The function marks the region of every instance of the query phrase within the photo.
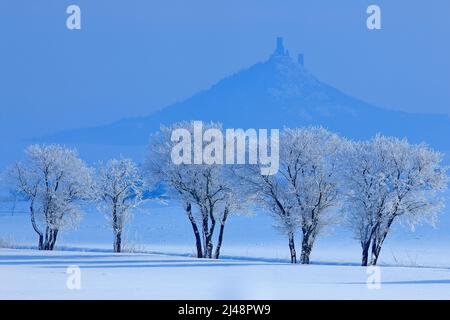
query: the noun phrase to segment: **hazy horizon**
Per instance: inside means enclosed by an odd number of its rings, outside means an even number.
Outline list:
[[[377,1],[382,9],[382,30],[368,31],[365,24],[367,6],[371,1],[349,1],[344,5],[328,0],[316,1],[288,1],[282,4],[271,1],[249,1],[244,4],[236,1],[230,1],[211,4],[198,0],[187,3],[180,1],[161,2],[131,1],[92,1],[76,0],[82,11],[82,30],[68,31],[65,26],[67,1],[41,1],[37,3],[26,1],[5,1],[0,4],[0,21],[2,68],[0,83],[2,90],[0,97],[0,125],[7,138],[25,138],[39,136],[62,130],[109,123],[126,117],[150,114],[154,111],[206,89],[222,78],[268,58],[273,50],[276,36],[283,36],[292,56],[303,51],[307,68],[320,79],[355,97],[381,107],[413,112],[449,113],[450,91],[447,86],[450,81],[450,45],[444,40],[450,29],[450,23],[444,14],[450,11],[450,3],[437,0],[428,2],[426,6],[417,3]]]

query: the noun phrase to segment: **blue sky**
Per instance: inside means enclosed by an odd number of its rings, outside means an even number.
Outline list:
[[[63,129],[96,125],[135,115],[144,115],[207,88],[223,77],[267,58],[273,50],[276,36],[284,36],[286,46],[292,54],[304,52],[306,66],[319,78],[354,96],[383,107],[418,112],[450,113],[450,0],[415,1],[349,0],[287,0],[283,1],[255,0],[237,1],[175,0],[94,0],[38,0],[1,0],[0,8],[0,132],[6,139],[38,136]],[[382,10],[382,30],[369,32],[366,28],[366,9],[369,4],[378,4]],[[66,7],[70,4],[80,5],[82,13],[82,30],[70,31],[66,29]]]

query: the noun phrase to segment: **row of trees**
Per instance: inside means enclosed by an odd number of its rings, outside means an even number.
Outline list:
[[[100,210],[105,213],[114,232],[114,251],[121,252],[121,238],[123,229],[130,216],[130,210],[142,202],[143,183],[137,166],[130,159],[111,160],[106,163],[99,163],[97,169],[90,168],[79,157],[75,150],[58,145],[31,145],[26,150],[26,157],[24,161],[18,162],[7,172],[5,180],[24,200],[28,201],[31,223],[34,230],[38,236],[38,250],[53,250],[59,233],[61,229],[75,226],[81,218],[81,207],[87,202],[95,202]]]
[[[448,187],[447,168],[442,165],[443,154],[434,151],[424,144],[413,145],[404,140],[379,135],[368,141],[350,141],[319,127],[284,129],[280,136],[279,172],[274,175],[262,175],[259,165],[173,164],[171,153],[176,143],[171,136],[175,129],[184,128],[192,132],[193,124],[187,122],[165,127],[152,136],[145,162],[140,167],[128,159],[116,159],[100,164],[94,169],[87,166],[72,149],[57,145],[33,145],[26,149],[26,158],[8,171],[7,180],[12,188],[28,201],[32,226],[39,238],[39,250],[53,250],[61,228],[73,225],[79,221],[81,204],[94,201],[106,215],[114,232],[114,251],[120,252],[123,228],[131,216],[132,209],[149,199],[148,191],[156,187],[163,188],[169,197],[182,205],[193,232],[198,258],[219,258],[226,224],[231,215],[247,213],[256,208],[266,211],[274,217],[276,227],[287,236],[292,264],[297,262],[296,237],[300,234],[301,244],[300,262],[307,265],[317,237],[329,226],[341,222],[351,229],[362,246],[362,265],[377,264],[381,249],[394,221],[401,219],[412,227],[423,221],[433,222],[445,203],[439,194]],[[250,145],[251,141],[243,134],[243,141],[236,141],[236,146]],[[212,123],[207,128],[221,129],[221,125]]]
[[[204,165],[174,164],[171,158],[171,152],[178,141],[172,141],[171,133],[182,126],[193,134],[193,123],[181,123],[168,127],[164,127],[152,138],[145,165],[146,175],[163,183],[173,198],[183,203],[196,240],[197,256],[209,258],[219,256],[226,222],[230,215],[244,212],[249,209],[260,208],[274,216],[276,227],[287,236],[292,263],[297,263],[296,241],[295,236],[301,234],[300,263],[308,264],[316,239],[327,226],[341,222],[352,230],[362,249],[362,265],[377,264],[381,249],[394,221],[401,219],[412,228],[422,221],[434,223],[438,213],[445,205],[440,193],[448,187],[447,167],[442,165],[443,155],[424,144],[409,144],[407,140],[378,135],[368,141],[350,141],[320,127],[284,129],[280,136],[279,153],[279,172],[274,175],[263,175],[260,165]],[[220,228],[215,252],[213,257],[213,235],[218,220]],[[236,149],[240,146],[252,144],[249,134],[245,141],[236,141]],[[221,125],[212,123],[204,129],[213,128],[221,130]],[[206,150],[209,142],[203,142]],[[193,214],[193,205],[198,215]]]

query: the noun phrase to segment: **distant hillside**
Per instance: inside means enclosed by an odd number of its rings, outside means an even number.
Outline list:
[[[201,92],[182,102],[171,105],[146,117],[128,118],[109,125],[62,132],[46,139],[56,142],[125,145],[142,145],[147,143],[149,135],[161,125],[186,120],[220,121],[225,127],[242,128],[277,128],[310,125],[320,125],[351,138],[367,138],[379,132],[400,137],[406,137],[413,142],[426,141],[434,147],[443,150],[450,150],[450,121],[450,117],[446,115],[416,114],[387,110],[369,104],[347,95],[335,88],[318,80],[303,64],[303,55],[296,60],[291,58],[283,46],[282,39],[278,39],[276,50],[267,61],[252,66],[220,81],[209,89]]]

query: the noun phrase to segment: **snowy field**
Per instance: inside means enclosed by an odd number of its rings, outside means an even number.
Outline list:
[[[104,216],[94,211],[86,213],[77,230],[63,230],[57,244],[57,252],[41,252],[34,250],[37,239],[31,227],[27,212],[19,205],[14,215],[4,212],[0,217],[0,236],[4,242],[19,249],[0,249],[0,299],[450,299],[450,256],[448,228],[448,216],[444,214],[437,229],[424,226],[411,233],[401,226],[395,228],[383,249],[380,262],[380,289],[369,289],[366,283],[368,279],[367,269],[359,266],[360,250],[358,243],[344,230],[336,228],[320,239],[312,254],[312,265],[306,266],[288,264],[289,254],[286,238],[273,229],[271,217],[261,213],[254,216],[233,216],[227,225],[222,260],[199,260],[192,257],[194,250],[192,231],[185,215],[177,206],[153,204],[141,212],[137,212],[127,229],[124,246],[128,251],[147,252],[112,254],[112,233],[106,224]],[[81,290],[69,290],[66,285],[69,276],[66,272],[68,266],[79,266],[81,273]]]
[[[283,263],[242,260],[209,261],[177,256],[146,254],[120,254],[84,252],[39,252],[32,250],[16,250],[0,249],[0,299],[7,299],[450,299],[450,268],[440,268],[381,267],[381,281],[379,289],[367,287],[367,269],[357,266],[319,265],[302,266]],[[66,283],[69,276],[66,272],[68,266],[80,266],[80,290],[68,290]]]

